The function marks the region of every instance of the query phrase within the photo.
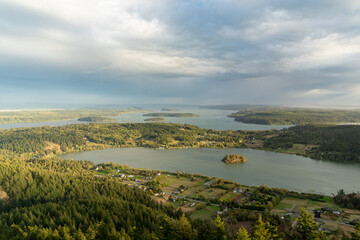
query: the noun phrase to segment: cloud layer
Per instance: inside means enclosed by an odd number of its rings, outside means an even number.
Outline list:
[[[115,103],[119,104],[136,102],[220,104],[225,103],[263,103],[288,105],[333,104],[360,105],[360,4],[358,0],[303,1],[275,0],[271,1],[231,0],[181,1],[163,0],[153,1],[139,0],[125,1],[109,0],[105,1],[85,0],[70,1],[12,0],[1,0],[0,5],[0,102],[4,105],[13,102],[38,101],[78,103]]]

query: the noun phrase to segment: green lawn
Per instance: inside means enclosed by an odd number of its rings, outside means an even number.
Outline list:
[[[112,171],[108,170],[99,170],[95,172],[97,175],[107,175]]]
[[[296,210],[300,210],[302,208],[306,208],[309,202],[309,200],[303,199],[290,198],[286,198],[282,200],[281,201],[277,207],[275,208],[277,209],[281,209],[286,208]]]
[[[196,210],[192,213],[191,218],[208,219],[213,218],[220,209],[219,207],[215,206],[206,206],[206,207],[200,210]]]
[[[162,179],[161,179],[160,183],[165,183],[169,187],[178,189],[180,185],[186,186],[184,187],[189,187],[194,185],[197,183],[191,181],[187,178],[182,177],[178,178],[177,178],[173,176],[169,176],[171,177],[166,177]]]
[[[313,201],[309,201],[307,207],[305,207],[309,210],[313,210],[321,208],[324,208],[328,207],[332,209],[337,209],[337,207],[333,204],[330,202],[323,202]]]
[[[219,198],[227,192],[226,190],[217,188],[207,188],[200,192],[189,196],[192,198],[196,198],[200,195],[204,196],[205,198],[206,199],[210,199],[214,198],[219,197]]]
[[[178,194],[180,196],[186,196],[193,195],[204,190],[206,188],[208,188],[208,186],[206,186],[202,184],[202,185],[196,187],[192,187],[186,190],[182,193]]]
[[[239,193],[228,192],[226,193],[225,194],[221,196],[220,200],[225,201],[229,201],[239,195]]]
[[[287,209],[291,209],[293,205],[294,204],[291,204],[287,202],[280,202],[278,206],[277,205],[276,209],[280,209],[281,210],[286,208]]]

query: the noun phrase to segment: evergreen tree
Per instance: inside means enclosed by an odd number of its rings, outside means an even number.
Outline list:
[[[253,229],[252,235],[252,239],[257,240],[268,240],[270,235],[268,229],[267,229],[265,224],[262,220],[262,216],[260,214],[259,217]]]
[[[226,238],[226,233],[225,224],[222,220],[218,214],[215,220],[215,233],[216,239],[223,240],[221,239],[225,240]]]
[[[235,240],[250,240],[250,239],[249,235],[247,231],[244,227],[240,227],[238,230],[237,234],[235,236]]]
[[[194,235],[192,229],[192,227],[190,223],[187,218],[186,218],[184,213],[183,213],[179,220],[179,221],[176,228],[177,235],[177,239],[182,240],[184,240],[193,239]]]
[[[301,214],[297,221],[298,221],[297,230],[300,239],[307,240],[317,240],[324,239],[324,235],[321,231],[317,231],[317,226],[318,226],[311,215],[304,209],[301,209]]]

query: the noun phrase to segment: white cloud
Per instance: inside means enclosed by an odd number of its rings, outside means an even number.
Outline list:
[[[275,1],[226,0],[222,1],[179,1],[161,0],[155,1],[139,0],[125,1],[109,0],[105,1],[91,0],[64,1],[24,0],[3,0],[0,4],[11,6],[13,11],[11,16],[0,15],[0,75],[2,65],[7,72],[9,59],[20,63],[14,64],[12,75],[28,75],[22,70],[21,61],[41,67],[52,66],[60,76],[56,79],[61,79],[62,72],[75,72],[77,77],[85,75],[83,79],[73,81],[90,82],[88,89],[84,85],[84,91],[103,91],[104,95],[119,86],[126,92],[135,92],[134,88],[143,86],[150,87],[151,83],[158,84],[155,88],[164,90],[155,92],[168,98],[169,94],[189,96],[185,88],[178,88],[181,84],[191,86],[194,92],[205,92],[201,97],[210,98],[205,90],[210,88],[214,91],[231,92],[222,95],[227,102],[238,101],[240,92],[244,100],[273,102],[278,103],[285,99],[292,101],[305,101],[321,98],[346,100],[359,99],[353,91],[360,75],[360,24],[360,1],[306,1],[296,2],[283,0]],[[47,77],[52,81],[51,74],[44,76],[40,71],[39,75],[29,76],[35,82]],[[255,94],[259,88],[264,88],[259,95]]]
[[[335,91],[331,91],[326,89],[312,89],[310,90],[305,92],[303,95],[308,96],[315,97],[327,95],[336,94],[336,92]]]
[[[349,37],[343,36],[340,34],[335,33],[322,37],[309,37],[297,42],[291,42],[280,45],[272,46],[275,49],[282,53],[283,58],[279,64],[279,68],[284,71],[301,70],[301,69],[316,68],[328,66],[341,65],[354,59],[360,56],[360,36]]]

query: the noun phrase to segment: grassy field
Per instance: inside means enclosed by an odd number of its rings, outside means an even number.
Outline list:
[[[220,197],[220,200],[225,201],[229,201],[239,195],[239,193],[227,192],[229,193],[226,193]]]
[[[309,200],[300,199],[292,198],[286,198],[282,200],[281,201],[277,207],[274,209],[283,210],[284,208],[289,209],[295,210],[299,210],[302,208],[306,208],[307,204],[308,204]]]
[[[308,210],[313,210],[321,208],[325,208],[328,207],[332,209],[337,209],[336,205],[333,204],[330,198],[330,203],[329,201],[323,202],[308,200],[292,198],[285,198],[280,202],[278,206],[274,208],[278,210],[288,209],[297,210],[297,211],[302,209],[300,208],[305,208]],[[325,199],[323,200],[327,200],[329,199]]]
[[[188,187],[190,188],[195,185],[197,184],[197,182],[191,181],[187,178],[182,177],[178,178],[174,177],[176,176],[171,176],[167,177],[167,176],[158,181],[162,184],[164,184],[167,186],[162,187],[162,190],[166,192],[172,192],[179,189],[179,186],[183,185],[184,187]]]
[[[360,210],[352,209],[348,209],[344,208],[342,209],[343,211],[343,215],[342,213],[341,221],[345,222],[354,220],[355,219],[360,219]]]
[[[206,206],[206,207],[200,210],[197,210],[192,213],[191,218],[208,219],[212,218],[218,213],[216,212],[220,210],[220,208],[216,206]]]
[[[212,188],[210,189],[206,189],[199,193],[205,196],[205,198],[210,198],[208,199],[213,198],[220,197],[226,193],[227,191],[223,189],[216,188]]]
[[[196,184],[196,182],[191,181],[187,178],[182,177],[178,178],[177,178],[174,176],[168,176],[170,177],[166,177],[161,180],[160,183],[165,184],[170,187],[177,188],[179,188],[180,185],[182,185],[186,187],[188,187],[192,186]]]
[[[309,201],[307,207],[305,207],[309,210],[313,210],[321,208],[325,208],[327,207],[333,209],[337,209],[337,208],[333,203],[329,202],[321,202],[313,201]]]
[[[294,205],[287,202],[280,202],[278,206],[277,205],[276,209],[281,209],[279,210],[286,209],[292,209],[293,206]]]
[[[182,196],[188,196],[196,194],[202,191],[207,188],[208,188],[208,186],[201,184],[202,185],[190,188],[179,194],[177,195]]]
[[[190,198],[197,198],[201,195],[204,196],[205,199],[210,199],[218,197],[220,197],[226,193],[227,191],[222,189],[216,188],[208,188],[196,194],[190,195]]]

